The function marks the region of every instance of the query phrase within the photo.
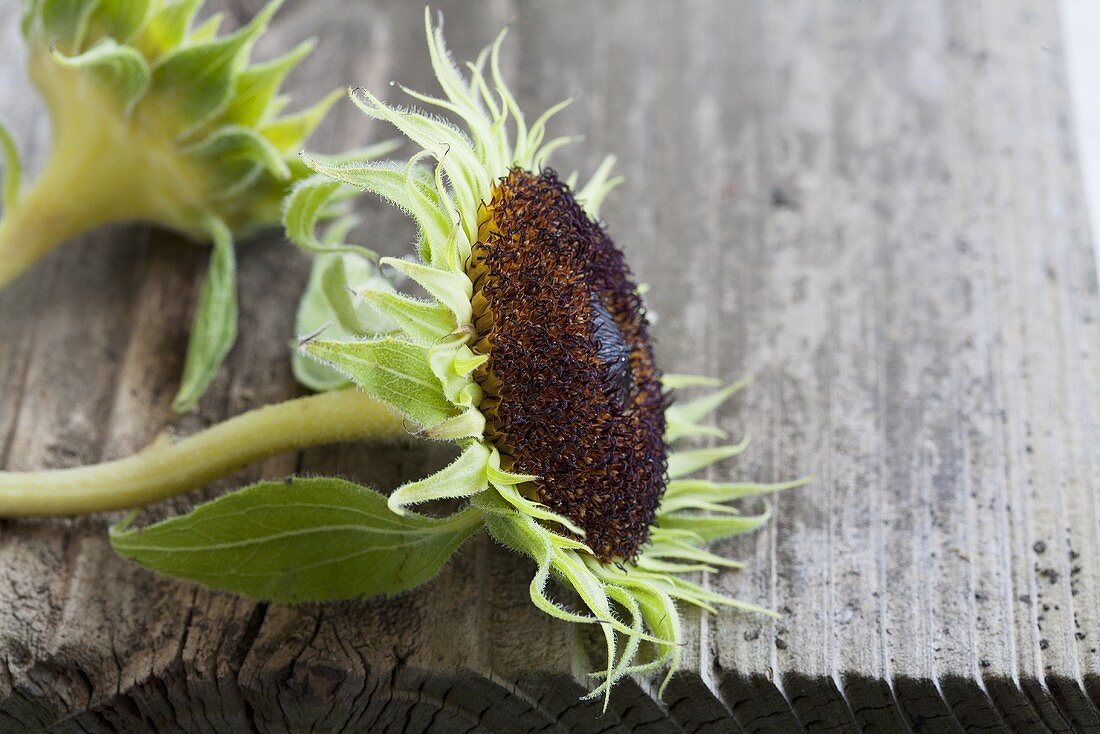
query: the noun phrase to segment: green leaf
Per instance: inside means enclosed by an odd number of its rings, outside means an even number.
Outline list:
[[[117,525],[110,530],[111,543],[118,553],[158,572],[257,599],[286,603],[332,600],[394,594],[419,586],[435,577],[459,545],[482,526],[481,515],[474,507],[442,520],[413,514],[398,516],[388,510],[385,496],[364,487],[334,478],[297,478],[282,482],[261,482],[201,505],[188,514],[136,530]]]
[[[357,385],[371,396],[390,405],[423,427],[431,427],[455,415],[457,411],[444,395],[441,383],[431,369],[426,348],[397,338],[381,338],[372,340],[352,341],[315,340],[306,343],[301,347],[306,353],[346,375]]]
[[[147,59],[156,60],[166,53],[176,48],[183,40],[203,0],[177,0],[159,6],[141,29],[133,38],[132,45],[140,50]]]
[[[323,158],[303,154],[302,159],[311,169],[324,176],[352,187],[378,195],[412,216],[420,229],[422,240],[425,244],[421,253],[423,259],[428,260],[431,254],[432,245],[446,242],[452,228],[435,186],[431,171],[416,163],[427,154],[422,152],[404,164],[385,162],[369,164],[329,161]]]
[[[12,209],[15,205],[21,190],[21,181],[22,167],[20,155],[13,139],[6,127],[0,124],[0,160],[4,165],[2,200],[6,211]]]
[[[150,70],[143,56],[134,48],[120,45],[112,39],[105,38],[88,51],[76,56],[66,56],[56,49],[52,53],[52,57],[59,65],[78,70],[86,70],[108,89],[128,115],[150,85]]]
[[[86,41],[93,41],[103,38],[111,38],[125,44],[142,26],[148,16],[153,0],[99,0],[98,6],[89,18]]]
[[[312,51],[317,43],[311,40],[302,43],[289,53],[270,61],[250,67],[241,71],[237,78],[233,97],[221,114],[224,121],[250,126],[263,122],[267,112],[281,85],[291,70]]]
[[[183,47],[169,53],[154,67],[149,95],[140,108],[154,116],[162,129],[173,129],[179,134],[185,134],[216,114],[228,103],[234,87],[236,75],[246,58],[255,40],[263,31],[283,0],[272,0],[247,25],[234,33],[208,42]]]
[[[485,191],[491,183],[480,173],[486,170],[480,162],[468,137],[460,130],[449,122],[417,113],[390,108],[375,96],[364,89],[357,89],[351,100],[365,113],[375,119],[388,121],[415,143],[431,153],[438,160],[450,179],[450,183],[463,211],[474,211],[479,203],[478,192]]]
[[[44,40],[52,45],[57,45],[69,53],[75,52],[81,45],[87,28],[89,17],[100,0],[43,0],[40,7],[40,15]]]
[[[431,254],[431,243],[447,242],[452,228],[445,208],[441,203],[430,169],[417,163],[429,155],[422,151],[403,164],[392,162],[368,164],[344,161],[328,161],[322,157],[303,154],[303,161],[314,171],[346,185],[376,194],[407,213],[416,220],[422,240],[421,259],[429,262]]]
[[[211,220],[209,226],[213,239],[213,249],[208,274],[200,295],[192,327],[181,385],[172,405],[176,412],[186,412],[193,408],[211,383],[234,342],[237,334],[238,308],[236,285],[236,268],[232,237],[227,227],[219,220]]]

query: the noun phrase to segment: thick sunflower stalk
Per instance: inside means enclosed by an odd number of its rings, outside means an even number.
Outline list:
[[[6,163],[0,236],[0,288],[72,236],[103,225],[132,220],[151,222],[213,246],[209,275],[200,295],[181,387],[173,406],[180,411],[190,409],[206,389],[236,337],[237,310],[233,240],[279,222],[281,201],[292,184],[309,173],[297,158],[297,152],[340,94],[334,92],[304,111],[283,114],[288,99],[279,92],[284,78],[314,45],[308,41],[275,60],[249,65],[250,51],[282,1],[272,0],[255,18],[235,32],[217,36],[221,15],[194,23],[203,0],[24,0],[22,31],[27,43],[29,75],[47,103],[54,133],[49,158],[33,184],[21,186],[21,167],[14,140],[0,127],[0,150]]]
[[[289,239],[319,258],[300,311],[301,355],[296,374],[319,394],[245,414],[176,444],[158,444],[126,460],[56,472],[0,475],[0,515],[61,514],[142,506],[281,450],[352,438],[385,440],[410,436],[454,443],[459,456],[439,473],[401,485],[389,497],[340,479],[302,478],[252,485],[150,527],[115,526],[110,535],[116,551],[155,570],[252,597],[283,602],[315,601],[397,593],[433,579],[459,545],[483,527],[500,544],[532,558],[536,567],[528,588],[533,605],[557,619],[600,629],[606,653],[592,696],[605,696],[623,676],[677,670],[683,641],[682,607],[772,612],[711,591],[698,577],[741,565],[705,548],[709,543],[757,529],[771,514],[744,515],[729,503],[805,483],[716,482],[691,475],[745,451],[748,440],[716,447],[680,447],[680,441],[727,437],[705,420],[748,382],[723,386],[709,378],[659,374],[654,362],[643,303],[622,256],[599,221],[600,202],[615,185],[609,160],[581,187],[546,168],[549,155],[569,139],[546,139],[546,125],[560,104],[529,124],[498,71],[502,36],[462,73],[450,58],[441,32],[425,14],[429,53],[443,96],[406,92],[454,117],[461,127],[424,112],[391,106],[361,89],[351,97],[365,114],[393,125],[422,149],[405,163],[342,163],[305,157],[317,175],[299,183],[286,202],[285,221]],[[318,236],[319,219],[350,189],[372,192],[405,210],[419,227],[415,258],[381,258],[346,241],[351,220],[337,220]],[[410,509],[437,500],[461,501],[461,510],[444,518]],[[382,266],[421,289],[419,296],[401,292]],[[692,401],[672,401],[672,391],[707,389]]]

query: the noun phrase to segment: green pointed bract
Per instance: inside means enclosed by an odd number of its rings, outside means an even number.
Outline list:
[[[707,511],[707,514],[672,513],[662,515],[661,522],[663,526],[668,528],[689,530],[708,542],[750,532],[765,524],[771,517],[770,506],[761,514],[753,516],[740,516],[734,512],[720,513],[721,505],[703,505],[698,508]]]
[[[667,427],[665,437],[667,442],[671,442],[687,436],[714,436],[723,440],[726,436],[724,431],[712,426],[699,424],[703,419],[718,408],[736,393],[752,381],[750,376],[708,395],[685,403],[674,403],[666,412]],[[668,386],[667,379],[664,385]]]
[[[490,450],[479,442],[472,442],[454,462],[438,472],[422,480],[405,484],[395,490],[390,496],[388,503],[390,510],[398,514],[404,514],[408,506],[439,499],[467,498],[484,491],[488,488],[487,464]]]
[[[468,324],[473,316],[470,301],[472,294],[472,284],[467,276],[460,272],[449,272],[427,265],[394,258],[382,258],[381,263],[391,267],[420,284],[427,292],[452,311],[458,324]]]
[[[441,304],[420,300],[397,293],[378,290],[369,290],[364,292],[364,298],[380,311],[390,317],[410,340],[428,344],[437,343],[456,330],[456,320],[451,311]]]
[[[154,4],[153,0],[98,0],[88,22],[88,35],[92,38],[107,38],[129,40],[145,23]]]
[[[282,200],[294,185],[313,174],[296,156],[341,92],[333,92],[305,110],[282,113],[286,100],[278,90],[287,76],[314,46],[307,41],[283,56],[253,64],[250,53],[283,1],[272,0],[241,27],[219,36],[220,14],[195,24],[203,0],[34,0],[26,3],[22,25],[29,52],[28,68],[50,111],[53,130],[52,156],[37,180],[24,190],[19,181],[15,144],[0,133],[5,169],[4,219],[0,221],[0,287],[68,238],[104,224],[138,219],[175,230],[197,241],[217,245],[210,278],[225,272],[224,233],[231,241],[280,222]],[[190,376],[216,372],[227,349],[220,347],[188,354],[189,378],[173,404],[181,411],[193,407],[205,388]],[[201,319],[235,317],[230,309],[203,308],[196,323],[191,345],[208,344],[210,333],[231,333],[235,325],[201,323]],[[229,303],[225,289],[237,288],[232,279],[204,288],[201,301]],[[216,240],[208,223],[215,220],[222,224]],[[333,215],[335,202],[316,218]]]
[[[668,476],[673,479],[683,477],[705,468],[720,461],[737,456],[745,451],[749,444],[749,437],[745,437],[740,443],[722,447],[675,451],[668,456]]]
[[[360,388],[377,399],[391,406],[420,426],[430,428],[458,414],[454,405],[446,398],[438,378],[429,366],[426,348],[397,338],[385,338],[351,341],[332,341],[319,339],[305,343],[302,348],[305,353],[345,375]]]

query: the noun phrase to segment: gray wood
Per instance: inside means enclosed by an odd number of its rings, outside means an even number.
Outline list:
[[[1100,301],[1086,222],[1054,1],[968,3],[840,2],[457,2],[442,2],[449,42],[466,59],[511,21],[505,69],[528,110],[576,95],[554,129],[587,136],[557,160],[561,169],[591,169],[605,152],[616,152],[627,181],[605,206],[606,221],[650,291],[660,360],[668,371],[759,377],[752,389],[717,417],[718,425],[757,440],[738,465],[715,468],[714,477],[769,480],[816,473],[813,486],[778,497],[771,526],[721,548],[750,565],[712,580],[714,587],[782,611],[779,623],[739,614],[688,618],[684,668],[660,703],[650,680],[617,687],[609,713],[579,699],[593,662],[591,640],[533,610],[525,592],[533,565],[480,539],[469,544],[434,584],[396,599],[295,607],[258,604],[155,576],[113,556],[104,536],[110,518],[0,522],[0,731],[113,731],[822,731],[1097,730],[1100,726],[1100,514],[1095,488],[1100,443]],[[136,224],[103,230],[73,242],[0,293],[0,466],[14,470],[75,465],[128,454],[166,429],[179,434],[296,393],[285,349],[308,262],[274,232],[241,248],[242,337],[197,415],[176,419],[168,409],[207,252]],[[315,33],[325,41],[291,81],[307,97],[344,84],[363,84],[396,96],[390,78],[421,89],[431,85],[417,2],[289,1],[259,55]],[[254,478],[300,472],[345,474],[387,487],[441,465],[448,456],[411,445],[394,449],[332,447],[279,458],[151,511],[162,516]],[[49,121],[24,76],[13,0],[0,9],[0,100],[33,170],[42,163]],[[343,104],[311,146],[331,151],[391,135]],[[403,253],[413,232],[392,209],[365,201],[374,247]],[[238,21],[258,8],[258,0],[223,4]]]

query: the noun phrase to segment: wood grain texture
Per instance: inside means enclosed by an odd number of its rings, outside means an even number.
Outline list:
[[[689,616],[685,669],[659,703],[649,680],[621,684],[607,713],[579,698],[589,684],[591,641],[534,610],[526,596],[533,565],[480,539],[467,545],[435,583],[397,599],[295,607],[257,604],[155,576],[112,555],[104,534],[111,517],[0,523],[0,731],[887,731],[1094,731],[1100,729],[1100,429],[1100,299],[1085,216],[1054,3],[1042,0],[999,2],[548,2],[440,2],[455,55],[467,59],[510,22],[505,70],[528,111],[576,95],[554,129],[586,136],[557,159],[561,170],[591,170],[606,151],[616,153],[627,180],[604,207],[605,220],[650,291],[660,360],[668,371],[759,377],[753,388],[716,418],[721,427],[756,438],[740,464],[714,469],[714,477],[771,480],[816,472],[813,486],[778,497],[771,526],[720,549],[749,563],[745,572],[719,574],[713,586],[783,612],[777,623],[746,615]],[[309,263],[275,233],[240,248],[242,336],[198,414],[178,419],[169,411],[207,251],[135,225],[99,231],[67,246],[0,293],[0,465],[12,470],[67,466],[128,454],[166,429],[178,434],[294,393],[286,346]],[[388,80],[431,89],[418,3],[374,0],[290,0],[257,53],[263,56],[311,34],[324,41],[290,83],[305,98],[351,83],[399,95]],[[388,488],[440,465],[447,455],[410,445],[390,450],[338,446],[276,459],[151,512],[163,516],[251,479],[299,472],[344,474]],[[15,0],[0,0],[0,110],[36,170],[46,151],[49,124],[23,73]],[[391,135],[343,104],[311,146],[329,152]],[[413,232],[394,210],[365,201],[370,245],[392,253],[406,252]],[[216,2],[240,22],[260,0]]]

